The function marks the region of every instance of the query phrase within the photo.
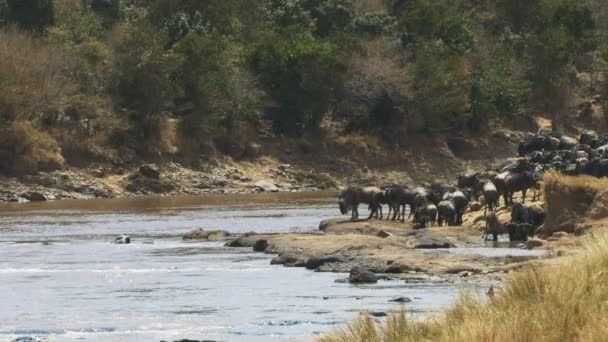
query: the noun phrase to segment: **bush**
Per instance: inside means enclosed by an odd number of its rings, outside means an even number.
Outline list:
[[[15,175],[31,174],[40,171],[50,171],[65,168],[65,162],[61,154],[61,150],[56,141],[50,135],[35,129],[28,121],[14,121],[10,125],[4,126],[0,126],[0,158],[3,162],[0,165],[0,172]]]
[[[3,0],[0,4],[1,8],[4,2],[5,10],[0,9],[0,12],[4,12],[6,18],[6,22],[13,24],[24,30],[30,31],[41,35],[47,27],[53,24],[54,21],[53,0]]]
[[[463,13],[452,1],[446,0],[415,0],[406,4],[401,15],[399,22],[399,27],[403,33],[402,42],[405,47],[412,46],[416,46],[427,41],[440,41],[452,51],[461,55],[471,49],[474,43],[474,36],[471,26],[470,19],[467,13]]]
[[[171,51],[164,50],[168,40],[167,35],[159,31],[144,20],[133,24],[127,24],[120,28],[115,48],[115,63],[114,67],[115,91],[117,103],[128,111],[131,128],[138,139],[148,144],[155,141],[159,138],[160,115],[163,111],[171,108],[175,99],[180,94],[180,90],[173,78],[180,64],[179,58]],[[155,146],[141,146],[148,150]]]
[[[340,83],[340,79],[345,71],[344,58],[335,44],[330,41],[316,39],[310,33],[302,31],[295,27],[291,27],[282,33],[269,32],[262,36],[258,43],[253,46],[249,55],[250,65],[257,74],[261,83],[278,106],[271,114],[274,126],[277,131],[288,133],[300,133],[318,128],[323,116],[329,109],[334,89]]]
[[[76,93],[78,88],[70,72],[66,67],[66,62],[70,59],[61,50],[35,40],[25,34],[10,29],[8,30],[0,30],[0,117],[4,120],[41,120],[47,115],[55,115],[62,112],[70,97]]]
[[[274,0],[265,0],[265,13],[270,22],[280,28],[285,28],[291,26],[297,26],[305,30],[311,30],[316,36],[325,37],[338,32],[345,32],[350,25],[354,14],[354,9],[352,1],[344,0],[296,0],[292,1]]]
[[[428,43],[423,46],[419,46],[416,52],[415,63],[413,67],[414,85],[414,104],[415,108],[424,120],[424,129],[428,132],[442,132],[450,130],[459,130],[464,128],[469,119],[469,113],[467,113],[468,101],[467,87],[468,75],[468,69],[466,61],[463,57],[444,52],[433,44]]]

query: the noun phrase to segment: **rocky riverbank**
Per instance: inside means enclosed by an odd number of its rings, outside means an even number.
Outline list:
[[[255,251],[278,255],[270,263],[284,265],[290,267],[301,267],[320,272],[351,272],[356,269],[363,269],[379,275],[411,281],[452,281],[456,278],[466,278],[487,281],[501,280],[508,273],[525,265],[554,257],[562,252],[553,251],[553,246],[547,245],[548,249],[529,250],[520,245],[509,248],[509,242],[483,242],[479,225],[483,212],[469,212],[465,217],[465,224],[461,227],[438,227],[415,230],[410,222],[403,223],[381,220],[366,220],[352,221],[344,219],[331,219],[321,222],[319,232],[306,234],[289,233],[285,234],[246,234],[227,243],[230,247],[250,247]],[[506,208],[499,213],[505,216]]]
[[[363,141],[352,141],[341,144],[302,147],[292,142],[268,143],[256,157],[249,160],[235,160],[227,156],[215,156],[194,168],[170,161],[153,164],[138,163],[126,164],[95,164],[85,167],[67,166],[62,170],[15,177],[0,176],[0,203],[50,200],[108,198],[135,196],[160,196],[256,193],[261,192],[293,192],[337,189],[350,184],[365,184],[384,185],[442,181],[454,182],[456,175],[486,168],[517,154],[517,145],[525,134],[518,131],[501,130],[485,137],[448,139],[444,142],[421,138],[405,148],[391,150],[384,146]]]

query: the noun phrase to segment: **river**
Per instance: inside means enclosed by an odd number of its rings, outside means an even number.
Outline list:
[[[395,297],[405,296],[414,299],[406,308],[416,315],[437,311],[455,300],[460,288],[447,284],[406,283],[400,281],[381,281],[375,285],[357,286],[334,282],[347,274],[310,272],[304,269],[270,265],[271,255],[254,253],[248,248],[226,248],[219,242],[182,242],[181,236],[194,228],[221,229],[234,233],[301,232],[317,231],[320,220],[338,215],[332,192],[191,197],[131,198],[105,200],[48,202],[0,206],[0,341],[11,341],[19,337],[29,336],[46,341],[171,341],[185,338],[222,341],[310,341],[323,332],[340,327],[364,310],[378,311],[399,310],[401,305],[388,302]],[[130,234],[133,242],[128,245],[110,244],[114,237],[121,234]]]

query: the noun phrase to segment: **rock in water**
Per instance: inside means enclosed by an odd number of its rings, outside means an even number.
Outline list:
[[[279,190],[278,188],[272,181],[268,180],[262,180],[255,183],[255,186],[259,189],[266,192],[278,192]]]
[[[351,269],[349,277],[349,282],[356,284],[372,284],[377,283],[378,278],[374,273],[364,268],[356,266]]]
[[[408,303],[412,301],[410,298],[406,297],[399,297],[388,301],[391,302],[404,303]]]
[[[130,236],[126,235],[121,235],[123,236],[116,237],[113,243],[118,244],[130,244]]]
[[[446,248],[450,248],[455,247],[453,243],[447,239],[438,237],[422,237],[419,241],[417,245],[415,245],[415,248],[422,249],[427,249]]]
[[[328,263],[341,262],[343,262],[343,259],[339,257],[335,256],[320,256],[318,257],[313,257],[307,260],[304,265],[306,269],[313,270],[311,269],[316,269],[321,266]]]
[[[161,174],[159,167],[155,164],[144,164],[146,165],[142,165],[139,169],[139,173],[149,178],[158,179],[156,180],[160,179],[160,172]]]
[[[31,191],[33,192],[28,192],[21,195],[21,197],[33,202],[36,201],[46,201],[47,199],[46,195],[43,194],[39,192]]]
[[[256,252],[263,252],[268,248],[269,244],[267,240],[263,239],[262,240],[258,240],[253,247],[253,250]]]
[[[213,241],[224,240],[231,235],[227,232],[222,230],[205,230],[201,228],[189,232],[182,236],[182,240],[209,240]]]

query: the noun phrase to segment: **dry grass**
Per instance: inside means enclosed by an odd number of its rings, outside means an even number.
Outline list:
[[[65,108],[68,98],[77,92],[77,85],[66,70],[66,57],[60,49],[54,48],[40,41],[36,41],[27,35],[11,29],[0,30],[0,115],[13,119],[30,120],[36,118],[43,113],[55,113],[60,112]]]
[[[602,233],[597,235],[589,234],[584,241],[584,247],[579,253],[557,265],[532,268],[514,275],[496,296],[485,301],[464,294],[456,305],[440,316],[421,322],[409,320],[404,313],[391,316],[385,324],[377,324],[368,316],[364,316],[344,329],[327,335],[318,340],[322,342],[359,342],[444,341],[556,341],[608,341],[608,256],[608,234]]]
[[[608,202],[601,199],[607,197],[603,194],[608,190],[608,180],[589,176],[565,176],[556,172],[549,172],[544,177],[544,191],[546,203],[545,207],[547,215],[544,231],[549,234],[555,231],[560,231],[575,232],[576,228],[576,223],[590,216],[589,213],[593,213],[592,218],[598,219],[603,217],[608,216],[608,209],[603,209]]]
[[[39,171],[47,171],[65,168],[65,162],[60,148],[55,139],[46,133],[37,130],[27,121],[15,121],[7,127],[0,127],[0,161],[0,171],[11,174],[18,175],[33,173]]]

